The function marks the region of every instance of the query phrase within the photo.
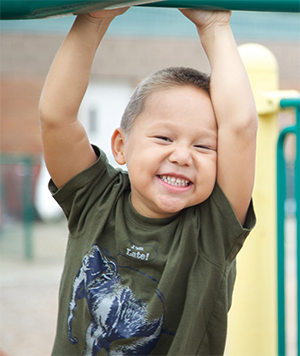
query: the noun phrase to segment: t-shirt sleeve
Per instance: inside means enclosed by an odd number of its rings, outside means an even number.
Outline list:
[[[214,261],[219,261],[224,259],[230,263],[234,260],[244,243],[246,238],[254,227],[256,222],[252,199],[251,201],[248,210],[244,226],[241,225],[236,216],[227,198],[218,184],[216,184],[212,194],[206,201],[201,204],[201,220],[206,222],[205,224],[201,224],[202,248],[207,257]]]
[[[100,209],[104,202],[113,195],[116,196],[118,192],[127,188],[129,184],[126,173],[116,169],[109,164],[105,153],[95,146],[93,146],[95,152],[98,158],[96,162],[89,168],[75,176],[62,187],[58,189],[51,178],[49,184],[49,189],[53,197],[61,207],[68,220],[70,233],[78,234],[78,232],[84,224],[85,221],[90,210],[96,206]]]

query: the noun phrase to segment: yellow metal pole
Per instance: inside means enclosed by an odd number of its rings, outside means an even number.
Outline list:
[[[277,114],[272,101],[262,100],[261,93],[278,90],[278,66],[276,58],[266,47],[256,44],[246,44],[239,47],[240,53],[246,67],[255,97],[259,118],[257,149],[256,179],[253,197],[257,218],[257,225],[246,242],[237,259],[237,279],[233,299],[233,305],[229,314],[229,324],[227,352],[228,356],[275,356],[277,352],[277,292],[276,287],[277,283],[276,262],[276,145],[278,134],[278,123]]]

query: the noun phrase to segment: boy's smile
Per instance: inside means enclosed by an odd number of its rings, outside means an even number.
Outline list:
[[[167,188],[169,184],[170,185],[174,187],[186,187],[190,186],[191,182],[187,179],[184,177],[177,177],[170,175],[158,175],[158,178],[167,184]]]
[[[132,129],[126,137],[119,128],[113,138],[113,142],[116,141],[116,136],[121,137],[122,144],[118,148],[122,156],[114,154],[118,163],[126,163],[130,177],[132,193],[132,203],[135,209],[142,215],[153,218],[162,218],[174,215],[183,209],[200,203],[209,197],[213,189],[216,178],[217,154],[217,126],[210,98],[205,92],[192,86],[178,86],[152,93],[146,100],[143,111],[135,120]]]

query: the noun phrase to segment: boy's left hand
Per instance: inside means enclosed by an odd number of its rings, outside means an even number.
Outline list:
[[[182,13],[185,16],[190,20],[196,25],[197,29],[203,29],[208,28],[216,24],[223,25],[227,25],[230,23],[231,11],[216,11],[208,10],[186,9],[179,9]]]

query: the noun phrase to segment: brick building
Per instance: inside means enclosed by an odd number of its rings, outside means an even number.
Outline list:
[[[41,154],[41,146],[37,107],[44,80],[53,58],[72,23],[73,17],[59,19],[1,21],[1,41],[0,64],[1,81],[0,142],[1,153],[24,153]],[[129,94],[137,82],[152,71],[166,66],[177,65],[191,66],[208,71],[208,65],[193,26],[175,9],[161,9],[133,8],[113,23],[96,56],[91,79],[94,86],[108,84],[112,86],[111,95],[113,95],[117,87],[124,86],[124,96],[126,100]],[[280,71],[280,89],[300,89],[300,35],[299,14],[261,13],[241,12],[232,14],[232,27],[238,44],[249,42],[261,43],[269,48],[277,57]],[[95,109],[88,108],[90,120],[95,119]],[[107,121],[112,120],[108,116]]]
[[[109,155],[110,149],[110,137],[113,130],[118,124],[124,108],[135,85],[144,77],[155,70],[163,67],[180,65],[194,67],[204,71],[209,71],[208,62],[200,45],[194,26],[175,9],[136,8],[131,9],[124,15],[115,19],[101,45],[94,62],[90,86],[81,108],[80,117],[86,127],[91,140],[102,147]],[[38,116],[38,103],[44,80],[55,54],[73,22],[73,16],[55,19],[0,21],[0,94],[0,149],[3,155],[11,157],[18,157],[25,154],[40,159],[42,150]],[[280,89],[296,89],[300,91],[300,19],[298,14],[234,12],[231,21],[234,34],[238,44],[253,42],[265,45],[274,53],[278,61],[280,74]]]

